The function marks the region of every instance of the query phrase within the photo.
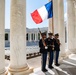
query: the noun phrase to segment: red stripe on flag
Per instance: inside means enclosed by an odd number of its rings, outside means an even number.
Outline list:
[[[36,10],[32,13],[31,14],[32,18],[36,24],[43,22],[42,21],[42,19],[37,10]]]

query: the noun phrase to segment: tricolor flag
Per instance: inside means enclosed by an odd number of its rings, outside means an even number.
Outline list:
[[[36,24],[38,24],[42,22],[46,19],[54,17],[53,16],[53,4],[51,0],[50,2],[41,7],[42,8],[37,9],[32,13],[31,14],[32,18]]]

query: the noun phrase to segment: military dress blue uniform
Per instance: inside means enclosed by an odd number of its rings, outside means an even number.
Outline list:
[[[48,66],[51,70],[53,68],[52,64],[53,64],[54,52],[54,43],[53,39],[48,37],[47,40],[48,49],[49,55],[49,62]]]
[[[55,48],[54,46],[55,54],[55,65],[58,66],[60,65],[58,62],[60,49],[60,42],[58,38],[54,38],[53,41],[54,39],[54,44]],[[60,36],[58,34],[55,36]]]
[[[47,48],[44,47],[46,46],[44,46],[41,38],[39,41],[40,52],[42,56],[42,71],[46,72],[47,71],[46,67],[47,55]],[[46,44],[46,39],[44,40],[45,42]]]

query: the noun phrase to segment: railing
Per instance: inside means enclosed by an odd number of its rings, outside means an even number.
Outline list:
[[[39,56],[41,55],[39,51],[39,47],[37,46],[27,46],[26,49],[26,55],[27,59],[34,57]],[[10,59],[10,48],[8,47],[6,48],[5,49],[5,57],[6,59]],[[67,48],[67,43],[65,43],[65,51]]]
[[[27,46],[26,49],[26,53],[27,59],[38,56],[42,55],[39,53],[39,47],[37,46]],[[5,49],[5,59],[11,60],[10,59],[10,48],[8,47],[6,48]]]
[[[39,52],[39,47],[37,46],[27,46],[26,49],[26,54],[37,52]]]

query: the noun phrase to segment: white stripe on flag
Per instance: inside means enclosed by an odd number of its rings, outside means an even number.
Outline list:
[[[44,5],[43,7],[42,7],[38,9],[37,9],[43,21],[44,20],[48,18],[48,13]]]

